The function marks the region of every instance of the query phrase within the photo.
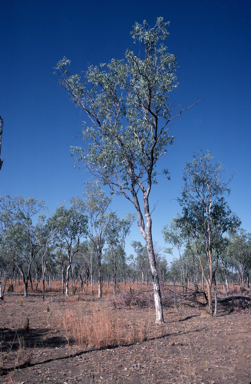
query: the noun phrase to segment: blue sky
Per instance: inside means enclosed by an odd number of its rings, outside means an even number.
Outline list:
[[[179,109],[190,105],[200,98],[200,103],[185,113],[170,126],[170,133],[175,139],[166,156],[160,161],[159,169],[168,168],[172,178],[168,182],[165,177],[160,177],[158,185],[153,187],[151,198],[152,205],[157,204],[153,216],[153,236],[160,246],[165,246],[161,232],[164,224],[168,224],[180,209],[176,199],[181,192],[183,168],[186,162],[191,160],[194,152],[210,150],[216,162],[221,161],[226,169],[226,178],[234,171],[234,178],[230,184],[231,194],[227,200],[231,208],[242,220],[242,227],[251,232],[250,168],[251,120],[251,72],[251,2],[247,0],[119,0],[35,0],[9,0],[1,3],[0,12],[0,114],[4,120],[2,155],[4,162],[0,175],[0,195],[21,196],[25,198],[32,196],[45,201],[50,213],[54,212],[60,202],[82,194],[84,182],[90,179],[85,169],[74,169],[74,160],[70,155],[70,145],[79,145],[77,137],[80,133],[84,114],[70,102],[66,91],[60,88],[52,69],[64,55],[72,61],[72,74],[86,69],[88,64],[97,65],[101,62],[108,62],[112,58],[121,59],[127,48],[133,49],[130,33],[135,22],[141,23],[144,19],[152,26],[158,16],[163,16],[165,21],[170,21],[169,36],[166,42],[170,52],[176,55],[180,67],[177,73],[179,87],[171,94],[171,100]],[[129,212],[134,213],[134,207],[122,197],[115,197],[111,207],[122,218]],[[136,223],[127,241],[127,253],[133,252],[129,244],[133,240],[143,241]]]

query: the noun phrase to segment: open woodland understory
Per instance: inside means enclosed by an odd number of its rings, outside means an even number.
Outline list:
[[[206,297],[200,289],[196,291],[193,285],[189,285],[185,291],[181,285],[175,285],[176,296],[173,284],[162,284],[162,294],[164,307],[165,323],[160,325],[155,324],[154,302],[151,289],[144,283],[118,283],[115,298],[113,294],[113,284],[103,283],[103,298],[98,300],[98,284],[94,284],[92,294],[91,287],[77,283],[73,287],[70,283],[70,295],[67,297],[61,293],[61,282],[53,281],[46,285],[44,301],[42,297],[42,283],[33,291],[28,287],[28,297],[23,296],[23,286],[17,281],[12,286],[9,280],[7,286],[12,288],[0,302],[1,344],[0,383],[165,383],[250,383],[251,335],[251,307],[249,295],[245,300],[238,284],[230,284],[228,295],[224,294],[222,285],[218,284],[218,310],[216,316],[210,316],[206,310]]]

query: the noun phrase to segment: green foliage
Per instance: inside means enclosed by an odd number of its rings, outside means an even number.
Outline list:
[[[192,163],[186,163],[184,170],[184,185],[182,189],[182,197],[177,199],[182,208],[182,215],[177,222],[185,233],[191,233],[197,237],[201,236],[205,238],[209,235],[221,236],[228,231],[234,231],[240,225],[240,221],[238,217],[232,213],[223,196],[226,192],[229,195],[230,191],[227,187],[229,181],[225,182],[222,177],[223,169],[220,163],[213,165],[211,162],[212,156],[209,152],[206,154],[195,154]]]
[[[37,216],[41,211],[45,210],[44,202],[32,197],[25,199],[19,196],[19,197],[12,198],[9,196],[4,196],[0,198],[0,211],[1,231],[2,245],[14,264],[23,271],[27,270],[28,274],[35,256],[39,249],[39,246],[36,241],[35,231],[35,227],[32,222],[33,218]]]
[[[167,144],[172,144],[173,138],[168,135],[167,125],[171,118],[170,107],[168,103],[169,94],[177,85],[175,73],[177,65],[175,55],[167,53],[167,48],[160,42],[165,40],[168,34],[166,29],[167,23],[160,17],[153,28],[149,28],[145,21],[141,24],[136,23],[131,34],[135,44],[139,44],[139,53],[137,54],[130,50],[125,51],[125,59],[121,60],[112,59],[110,63],[102,63],[99,67],[90,65],[84,75],[83,83],[79,75],[70,75],[69,68],[70,60],[63,58],[58,64],[55,71],[60,77],[60,83],[68,91],[74,103],[86,112],[89,119],[84,122],[83,139],[88,144],[87,148],[73,147],[72,151],[80,161],[84,161],[91,172],[105,184],[109,184],[113,191],[119,194],[123,193],[128,197],[128,187],[134,189],[135,183],[143,191],[143,185],[146,179],[148,184],[156,180],[157,175],[154,170],[157,160],[167,151]]]
[[[136,241],[132,241],[131,244],[136,254],[135,262],[135,266],[138,271],[140,272],[142,280],[142,282],[144,282],[146,277],[149,278],[149,262],[147,250],[147,247],[142,245],[141,242]]]
[[[243,286],[244,275],[249,274],[251,269],[251,234],[242,229],[239,231],[232,235],[229,242],[228,253],[228,261],[238,272],[241,277],[241,282]]]
[[[182,191],[182,197],[177,199],[182,207],[182,215],[177,221],[178,226],[181,228],[182,232],[188,236],[193,238],[203,277],[207,284],[209,305],[210,310],[212,310],[212,304],[211,289],[213,280],[215,281],[215,274],[219,264],[219,257],[223,257],[225,242],[223,236],[226,232],[233,233],[240,224],[239,218],[232,213],[224,198],[224,194],[229,194],[229,190],[227,187],[228,182],[224,181],[222,176],[223,170],[220,163],[212,164],[212,156],[209,152],[206,154],[195,154],[192,162],[186,164],[184,171],[184,185]]]
[[[90,239],[95,245],[96,247],[103,248],[105,242],[108,235],[108,231],[110,219],[110,217],[107,211],[112,199],[105,196],[105,192],[101,189],[99,183],[96,182],[92,183],[90,182],[85,184],[85,186],[83,194],[85,198],[85,209],[89,219],[89,229],[87,234]]]
[[[179,215],[171,221],[170,226],[166,225],[164,226],[162,231],[164,239],[165,242],[172,245],[173,247],[177,248],[180,253],[181,248],[184,243],[184,235],[179,225],[179,221],[180,215]]]
[[[69,209],[63,206],[58,207],[55,212],[48,221],[48,226],[55,232],[58,243],[65,244],[65,249],[70,250],[79,242],[81,238],[86,236],[87,232],[87,225],[88,221],[87,217],[83,213],[83,204],[80,211],[79,206],[80,199],[77,199],[78,205],[75,200],[71,200],[72,204]]]

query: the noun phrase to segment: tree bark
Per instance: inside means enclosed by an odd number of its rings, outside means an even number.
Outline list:
[[[116,279],[117,269],[116,256],[113,250],[114,256],[114,264],[113,279],[114,284],[113,291],[113,295],[115,298],[116,292]]]
[[[148,200],[144,198],[144,206],[146,222],[146,235],[145,237],[148,254],[150,264],[150,268],[152,276],[154,294],[154,298],[156,317],[156,324],[160,324],[164,323],[163,308],[162,306],[161,295],[159,280],[158,273],[156,265],[156,258],[154,252],[152,236],[152,222],[149,210]]]
[[[27,297],[28,295],[28,281],[25,280],[25,277],[24,280],[24,297]]]
[[[62,264],[61,276],[62,288],[62,293],[64,296],[64,268]]]
[[[42,284],[42,298],[44,302],[45,294],[45,279],[43,275]]]
[[[211,315],[212,315],[212,283],[210,279],[209,278],[206,282],[207,286],[208,296],[208,310]]]
[[[101,277],[102,279],[101,270],[101,256],[102,250],[99,249],[98,252],[98,297],[99,299],[102,298],[102,290]]]
[[[66,296],[69,296],[69,271],[71,267],[71,265],[70,263],[67,267],[66,272],[66,287],[65,292]]]
[[[174,304],[176,310],[177,308],[177,304],[176,291],[175,278],[173,282],[174,286]]]

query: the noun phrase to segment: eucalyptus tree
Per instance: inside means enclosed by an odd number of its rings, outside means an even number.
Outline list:
[[[30,279],[31,286],[32,288],[31,267],[39,248],[34,235],[34,226],[32,221],[40,212],[46,210],[44,202],[32,197],[25,199],[19,196],[19,197],[12,198],[9,196],[4,196],[0,198],[0,217],[2,224],[2,230],[5,237],[5,240],[8,247],[13,256],[13,259],[16,266],[23,279],[24,287],[24,295],[27,296],[28,292],[27,293],[28,282]]]
[[[202,274],[201,268],[198,256],[195,242],[193,240],[189,239],[186,244],[183,253],[183,260],[184,258],[183,264],[185,267],[185,282],[192,281],[196,289],[198,288],[200,281],[201,283],[201,287],[204,288],[204,278]],[[207,270],[207,266],[206,259],[203,254],[200,254],[203,268],[204,271]]]
[[[102,278],[102,253],[108,234],[108,230],[110,222],[111,216],[106,212],[111,202],[111,198],[105,196],[105,192],[101,189],[99,184],[96,182],[92,183],[86,183],[85,188],[83,193],[85,197],[85,206],[89,221],[89,229],[87,235],[92,243],[92,249],[93,251],[91,255],[92,259],[97,255],[98,267],[98,298],[102,298],[102,286],[101,282]]]
[[[188,233],[190,232],[194,239],[202,271],[203,277],[207,286],[209,311],[212,312],[212,298],[213,268],[216,240],[228,231],[233,230],[240,225],[240,221],[238,217],[232,213],[224,198],[224,194],[231,193],[227,187],[228,182],[225,182],[223,178],[223,169],[221,163],[211,164],[212,156],[209,152],[206,154],[194,154],[194,158],[192,162],[186,164],[183,177],[184,183],[182,190],[182,197],[178,199],[182,209],[182,217],[178,220],[181,226],[186,226]],[[202,261],[202,252],[206,256],[208,268],[208,274],[206,274]]]
[[[64,286],[65,280],[65,273],[67,266],[67,259],[68,261],[67,253],[67,249],[66,251],[64,242],[57,237],[57,241],[55,243],[54,256],[56,264],[58,265],[61,270],[61,278],[62,294],[65,294],[65,290]]]
[[[34,229],[34,236],[37,243],[39,247],[39,256],[41,257],[42,291],[42,295],[43,301],[45,294],[45,282],[46,270],[53,252],[55,245],[52,244],[56,236],[53,226],[50,221],[46,221],[45,215],[40,215],[37,223]]]
[[[78,251],[75,258],[74,265],[75,263],[75,268],[79,277],[81,281],[81,287],[82,289],[85,281],[87,287],[88,289],[88,283],[90,277],[91,279],[91,289],[93,289],[93,281],[92,283],[93,275],[93,267],[92,262],[93,264],[92,254],[92,250],[89,248],[93,245],[92,244],[86,240],[79,244]]]
[[[181,256],[181,254],[182,248],[186,240],[186,236],[184,235],[184,231],[182,231],[182,229],[178,224],[179,215],[171,221],[170,226],[166,225],[163,228],[162,232],[164,237],[164,241],[169,244],[173,247],[177,249],[179,255],[181,271],[181,280],[183,288],[184,288],[185,277],[185,273],[184,260]]]
[[[55,238],[57,242],[59,247],[63,246],[65,253],[67,257],[66,278],[65,277],[66,286],[65,293],[67,297],[69,294],[69,274],[73,264],[75,254],[78,252],[79,248],[80,240],[87,235],[87,225],[88,221],[87,217],[84,213],[84,205],[82,200],[75,198],[70,199],[71,205],[69,209],[63,206],[58,207],[55,212],[48,221],[48,226],[53,230],[55,234]]]
[[[173,142],[173,138],[168,134],[168,124],[182,113],[183,108],[178,115],[171,117],[171,108],[169,104],[169,93],[177,87],[176,74],[176,57],[168,52],[163,42],[168,36],[167,24],[160,16],[153,27],[148,27],[145,20],[142,24],[136,23],[131,33],[134,44],[138,44],[138,54],[128,48],[125,53],[125,58],[121,60],[112,59],[108,64],[102,62],[99,67],[90,65],[84,75],[84,80],[77,74],[72,76],[69,71],[70,60],[63,58],[58,64],[55,71],[60,77],[60,84],[68,91],[72,101],[86,113],[88,119],[84,121],[83,138],[87,144],[85,148],[73,147],[72,151],[78,161],[82,161],[92,174],[101,182],[108,185],[111,189],[111,193],[122,195],[133,204],[137,212],[139,229],[146,243],[153,281],[154,297],[156,312],[156,323],[164,322],[158,274],[153,246],[151,209],[149,203],[149,198],[153,183],[157,183],[157,174],[156,167],[158,160],[167,152],[167,146]],[[168,175],[168,171],[164,170],[164,174]]]
[[[129,214],[124,219],[120,219],[113,211],[109,215],[109,224],[107,236],[107,240],[108,248],[107,253],[110,257],[111,261],[113,265],[113,285],[114,283],[113,292],[114,296],[115,296],[117,281],[117,274],[118,264],[121,260],[125,261],[125,242],[126,236],[130,233],[130,229],[132,225],[135,220],[135,215]]]
[[[137,241],[132,241],[131,244],[136,254],[135,263],[135,265],[141,277],[142,284],[143,286],[144,282],[149,280],[149,260],[147,251],[147,247],[142,245],[141,242]]]
[[[2,294],[4,294],[7,283],[10,279],[10,283],[12,286],[12,280],[14,276],[15,272],[17,268],[14,262],[13,254],[11,250],[10,246],[11,245],[6,242],[6,233],[4,236],[1,232],[0,237],[0,283],[3,278],[4,283],[2,287]],[[0,297],[1,299],[1,295],[0,293]]]
[[[233,234],[230,238],[228,252],[229,250],[230,263],[235,269],[238,273],[240,284],[242,288],[244,288],[245,282],[244,278],[247,278],[247,285],[249,289],[249,276],[251,269],[251,233],[247,233],[244,229],[240,229],[237,233]]]

